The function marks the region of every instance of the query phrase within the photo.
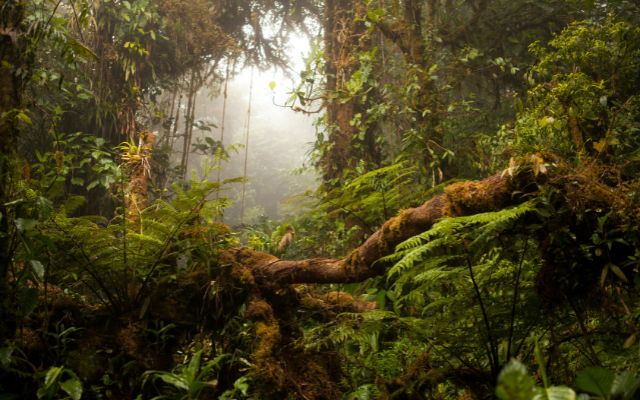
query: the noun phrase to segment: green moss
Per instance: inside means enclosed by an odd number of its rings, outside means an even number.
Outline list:
[[[257,341],[257,345],[253,353],[253,357],[256,365],[263,366],[271,362],[273,350],[280,340],[281,336],[278,324],[273,320],[268,323],[266,322],[260,322],[256,323],[255,329]]]
[[[380,254],[386,254],[390,250],[392,250],[388,242],[388,239],[401,233],[404,225],[411,214],[413,210],[409,209],[404,209],[406,210],[401,210],[397,216],[391,219],[384,224],[381,229],[381,233],[377,240],[377,246]]]
[[[491,204],[487,204],[487,200],[494,200],[494,196],[487,194],[493,189],[487,186],[495,183],[493,182],[479,181],[466,181],[453,184],[446,188],[445,193],[449,204],[445,207],[444,214],[450,216],[458,216],[479,210],[486,210],[494,208]]]
[[[396,234],[401,232],[404,225],[409,217],[412,213],[412,209],[405,209],[401,210],[397,216],[389,221],[389,230]]]
[[[357,269],[362,263],[362,258],[357,248],[356,250],[352,251],[346,259],[345,262],[345,268],[350,272],[355,272]]]

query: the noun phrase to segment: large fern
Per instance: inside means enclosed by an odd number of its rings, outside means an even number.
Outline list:
[[[462,364],[476,364],[482,359],[496,371],[507,356],[527,337],[528,329],[515,314],[522,315],[535,312],[535,304],[520,304],[520,293],[533,290],[533,272],[537,266],[528,242],[533,240],[523,227],[523,220],[538,211],[535,199],[513,207],[499,211],[439,220],[430,230],[415,236],[398,245],[395,252],[381,261],[395,263],[387,272],[388,296],[392,301],[394,310],[400,315],[410,313],[430,322],[430,333],[443,353],[460,360]],[[463,341],[459,340],[461,332],[468,332],[467,338]],[[504,246],[505,240],[510,245]]]
[[[213,199],[212,194],[221,189],[221,184],[207,181],[192,182],[187,190],[174,185],[174,198],[170,202],[159,199],[143,210],[133,219],[119,215],[109,222],[93,217],[66,217],[66,208],[61,208],[48,229],[53,238],[66,244],[60,247],[70,249],[63,255],[64,261],[53,271],[55,279],[76,282],[79,292],[92,295],[100,302],[118,309],[134,307],[140,299],[140,295],[153,279],[162,275],[171,276],[181,264],[195,265],[197,259],[210,260],[215,252],[215,243],[223,243],[228,232],[224,226],[214,222],[228,202],[223,198]],[[220,235],[219,241],[213,240],[212,236]],[[205,253],[210,257],[199,257]],[[199,252],[199,247],[207,247]]]
[[[390,281],[395,281],[394,285],[397,289],[407,282],[421,282],[425,272],[464,260],[464,254],[471,252],[480,252],[488,246],[493,246],[492,239],[510,229],[526,214],[535,211],[535,204],[532,200],[515,207],[493,212],[453,218],[446,218],[439,221],[429,230],[412,237],[398,245],[395,252],[383,258],[378,262],[391,262],[395,264],[387,271],[387,276]]]
[[[440,220],[430,229],[399,244],[394,253],[379,261],[392,264],[378,289],[388,299],[386,309],[362,314],[341,314],[336,322],[309,330],[305,342],[315,348],[338,348],[348,364],[352,361],[354,372],[351,381],[362,387],[375,381],[398,379],[428,352],[429,365],[450,369],[498,370],[508,357],[526,348],[532,327],[530,323],[539,312],[539,305],[533,293],[533,279],[538,266],[535,256],[534,239],[524,227],[529,226],[539,207],[535,200],[500,211]],[[419,385],[421,377],[415,376],[412,384]]]

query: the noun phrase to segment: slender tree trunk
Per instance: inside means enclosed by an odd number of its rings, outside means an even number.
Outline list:
[[[184,125],[183,144],[182,153],[181,166],[183,173],[183,177],[187,178],[186,177],[187,173],[187,167],[189,147],[189,140],[190,128],[192,124],[191,117],[194,98],[194,91],[195,81],[194,77],[195,73],[192,71],[189,83],[187,95],[187,107],[184,120],[185,126]]]
[[[253,84],[254,72],[252,67],[251,74],[250,84],[249,91],[249,96],[247,112],[246,130],[245,143],[245,154],[243,174],[244,181],[242,187],[241,203],[240,218],[240,222],[244,224],[245,199],[247,178],[248,164],[248,157],[250,133],[251,112],[251,108],[253,89]]]
[[[230,75],[231,69],[231,60],[228,60],[226,68],[224,85],[223,92],[223,104],[221,120],[220,135],[220,153],[217,168],[217,180],[218,188],[216,192],[216,197],[217,201],[220,197],[222,177],[222,168],[226,150],[225,146],[224,139],[226,116],[226,112],[228,96],[228,83]],[[224,212],[222,208],[220,210],[219,220],[222,222],[224,221]]]
[[[220,144],[222,147],[222,151],[221,158],[224,153],[224,137],[225,129],[226,113],[228,94],[228,84],[230,73],[230,68],[231,61],[229,60],[226,67],[225,78],[223,90],[223,104],[221,120],[220,135]],[[217,175],[217,183],[220,184],[221,183],[222,163],[222,159],[219,160]],[[216,197],[219,198],[219,191]]]
[[[182,92],[180,92],[177,105],[175,112],[175,116],[173,128],[170,141],[170,145],[171,153],[173,153],[173,150],[175,146],[175,142],[177,138],[177,134],[180,114],[180,110],[182,105],[182,100],[183,96]]]
[[[164,135],[161,141],[157,144],[161,145],[165,144],[169,144],[171,139],[172,123],[176,121],[170,120],[173,118],[176,107],[176,100],[178,96],[179,89],[177,85],[172,94],[170,102],[170,110],[168,114],[169,118],[169,123],[166,128]]]
[[[192,97],[193,97],[191,107],[191,112],[188,119],[189,122],[188,127],[187,142],[186,146],[185,159],[185,179],[187,176],[187,174],[192,141],[196,107],[198,88],[201,86],[198,84],[194,85],[194,89]]]

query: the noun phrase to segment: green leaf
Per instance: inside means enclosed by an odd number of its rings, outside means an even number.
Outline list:
[[[542,379],[545,388],[549,387],[549,383],[545,367],[546,363],[540,347],[538,342],[536,341],[534,349],[534,353],[537,364],[538,362],[540,375]]]
[[[617,266],[615,264],[609,263],[608,265],[612,272],[619,278],[626,283],[628,283],[628,280],[623,271]]]
[[[56,382],[60,376],[62,372],[63,367],[51,367],[47,372],[47,373],[44,378],[44,385],[46,386],[50,386]]]
[[[375,9],[369,10],[367,13],[367,18],[368,20],[373,22],[377,22],[381,21],[384,17],[384,10],[381,8],[377,8]]]
[[[1,348],[0,349],[0,366],[1,364],[5,368],[9,366],[12,360],[12,355],[14,348],[15,347],[10,346],[6,346]]]
[[[73,377],[61,383],[60,384],[61,389],[65,392],[74,400],[80,400],[82,395],[83,390],[81,381],[77,377]]]
[[[20,218],[16,218],[15,220],[15,224],[17,229],[22,232],[32,230],[38,223],[38,221],[34,219]]]
[[[183,372],[183,375],[190,385],[194,381],[198,371],[199,372],[202,353],[201,349],[194,354],[187,367]]]
[[[605,265],[605,266],[602,270],[600,277],[600,287],[604,287],[604,286],[608,272],[609,269],[607,265]]]
[[[614,379],[614,373],[604,368],[598,367],[592,367],[583,370],[578,373],[576,379],[576,387],[579,389],[604,398],[609,398]]]
[[[612,397],[619,398],[623,400],[630,400],[638,397],[636,395],[640,386],[640,378],[634,374],[628,371],[625,371],[621,373],[616,375],[613,382],[610,393]]]
[[[637,339],[637,335],[638,334],[634,333],[626,339],[623,345],[623,348],[627,349],[631,347],[636,343]]]
[[[166,383],[171,385],[176,388],[181,389],[185,391],[189,391],[189,386],[187,381],[183,377],[176,375],[172,373],[163,372],[159,372],[155,375]]]
[[[87,190],[88,191],[94,188],[100,184],[100,180],[94,180],[88,184],[86,188]]]
[[[27,124],[32,124],[32,121],[30,117],[23,112],[21,111],[16,114],[16,118],[21,121]]]
[[[86,60],[99,61],[99,57],[89,48],[71,36],[67,36],[67,45],[72,49],[74,53]]]
[[[563,386],[552,386],[547,388],[539,388],[537,394],[531,400],[576,400],[576,394],[571,388]]]
[[[238,390],[239,390],[242,395],[246,396],[248,392],[249,386],[247,382],[247,378],[244,376],[234,382],[234,388]]]
[[[532,377],[528,375],[526,367],[520,362],[514,359],[509,362],[502,370],[498,378],[498,384],[496,390],[496,396],[502,400],[530,400],[535,392],[535,383]]]
[[[43,280],[44,279],[45,269],[43,265],[40,261],[36,260],[30,260],[30,263],[34,273],[39,280]]]
[[[600,101],[601,106],[606,107],[607,105],[607,96],[604,95],[599,98],[599,103]]]
[[[20,198],[13,201],[7,202],[9,203],[4,203],[5,206],[15,206],[17,204],[24,203],[26,200],[24,198]]]
[[[63,367],[58,367],[52,366],[46,372],[44,385],[39,388],[37,392],[37,397],[41,398],[54,394],[50,391],[53,389],[53,385],[57,382],[61,375],[63,371]]]
[[[82,186],[84,185],[84,181],[83,179],[78,177],[75,177],[71,179],[71,182],[73,185]]]

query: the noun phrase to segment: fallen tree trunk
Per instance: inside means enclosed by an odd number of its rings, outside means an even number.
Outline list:
[[[395,217],[388,220],[360,246],[343,259],[316,258],[301,260],[281,260],[271,254],[256,252],[245,248],[235,250],[235,260],[249,269],[258,285],[278,285],[302,283],[345,283],[358,282],[374,276],[383,274],[388,266],[381,262],[376,262],[382,257],[392,253],[398,244],[431,228],[435,222],[441,218],[463,216],[498,210],[524,201],[526,195],[537,189],[536,180],[543,179],[542,175],[534,176],[529,168],[523,168],[515,175],[500,173],[479,181],[470,181],[455,183],[446,187],[444,192],[433,197],[420,206],[403,210]]]
[[[335,398],[338,390],[329,376],[342,376],[338,363],[328,357],[333,352],[313,353],[314,361],[309,363],[309,352],[296,345],[304,335],[299,322],[305,314],[318,321],[335,318],[335,313],[370,311],[375,305],[358,302],[352,297],[328,294],[324,299],[309,295],[307,285],[297,286],[291,284],[343,283],[358,282],[377,275],[383,275],[391,265],[380,259],[394,252],[397,245],[414,236],[430,230],[439,220],[449,217],[460,217],[501,210],[518,205],[539,195],[541,211],[522,223],[531,223],[531,229],[522,231],[526,237],[536,241],[540,255],[539,266],[534,279],[535,291],[544,307],[549,310],[564,303],[570,298],[581,306],[598,305],[604,297],[602,272],[608,263],[623,265],[638,247],[627,243],[637,243],[632,230],[625,228],[626,235],[604,258],[584,251],[584,244],[593,245],[592,233],[606,216],[612,233],[615,226],[636,226],[640,211],[637,206],[638,183],[607,182],[602,179],[602,169],[594,168],[593,164],[579,170],[553,159],[550,169],[540,155],[531,155],[518,166],[512,163],[508,170],[479,181],[469,181],[452,184],[420,206],[401,211],[397,216],[387,221],[362,244],[343,259],[316,258],[300,260],[281,260],[272,255],[244,248],[231,251],[230,270],[240,281],[233,286],[249,288],[251,295],[245,315],[255,323],[255,342],[252,353],[253,371],[264,386],[273,388],[274,398],[298,390],[301,398]],[[463,387],[481,393],[494,391],[487,383],[494,380],[500,368],[498,355],[488,355],[492,370],[465,368],[432,368],[426,352],[423,361],[418,360],[403,378],[383,383],[386,391],[393,391],[414,380],[414,373],[420,375],[421,384],[431,386],[446,381],[457,382]],[[618,284],[627,283],[626,272],[620,272]],[[527,251],[526,246],[521,250],[521,266]],[[476,286],[478,300],[483,296]],[[304,382],[304,391],[300,390],[299,382]],[[629,310],[625,305],[619,315]],[[486,322],[488,333],[494,333]],[[308,364],[315,367],[299,367]]]

